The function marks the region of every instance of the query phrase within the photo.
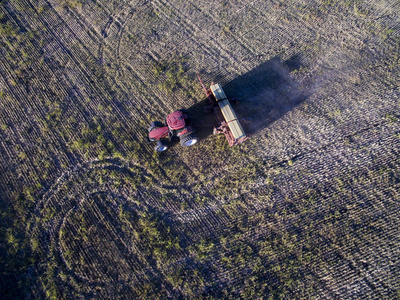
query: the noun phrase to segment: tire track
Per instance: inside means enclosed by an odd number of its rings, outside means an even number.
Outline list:
[[[111,277],[105,281],[104,276],[111,276],[107,270],[103,271],[100,281],[96,281],[97,274],[102,272],[98,269],[89,274],[81,266],[91,265],[98,261],[111,250],[107,250],[99,257],[92,256],[78,238],[81,231],[82,223],[74,216],[80,213],[85,217],[85,223],[91,224],[95,228],[104,227],[105,231],[100,228],[101,240],[106,241],[111,241],[114,246],[110,245],[104,249],[120,249],[114,256],[113,260],[102,261],[101,266],[115,265],[116,260],[120,262],[116,267],[120,275],[132,284],[142,284],[146,281],[164,277],[162,269],[169,268],[170,262],[156,268],[141,257],[143,248],[142,242],[137,241],[141,249],[134,245],[130,239],[120,230],[121,222],[117,219],[109,220],[110,216],[117,216],[120,209],[132,201],[128,199],[142,195],[139,191],[135,194],[127,181],[114,187],[114,181],[120,181],[113,172],[122,176],[127,176],[133,179],[136,173],[143,177],[149,177],[153,182],[152,187],[143,197],[159,197],[150,190],[166,189],[150,173],[138,165],[110,158],[103,161],[95,160],[80,164],[65,172],[44,195],[42,199],[37,205],[35,212],[29,226],[29,236],[41,238],[43,245],[48,245],[52,249],[57,252],[69,272],[79,279],[94,285],[114,284],[115,280]],[[148,199],[138,200],[134,206],[139,210],[151,211],[150,206],[158,199]],[[177,250],[172,258],[171,264],[177,261],[186,260],[182,255],[182,250]],[[111,207],[107,204],[103,204],[103,198],[94,195],[104,195],[114,202],[118,196],[118,201]],[[169,212],[177,209],[174,204],[164,205],[157,204],[159,208],[168,208]],[[91,180],[99,180],[99,176],[108,176],[101,186]],[[92,241],[92,245],[97,243],[95,237],[89,237],[88,242]],[[102,210],[107,208],[113,210],[112,215]],[[71,261],[78,261],[83,259],[85,263],[76,263]],[[54,211],[54,215],[49,215],[50,211]],[[99,250],[92,255],[99,255]],[[110,194],[115,189],[116,194]],[[50,250],[42,250],[46,253]],[[127,274],[134,272],[132,276]],[[171,190],[167,186],[167,191]]]
[[[104,91],[104,88],[97,85],[95,86],[96,79],[83,68],[77,60],[80,56],[80,55],[72,53],[65,45],[61,43],[57,37],[56,32],[55,34],[46,21],[42,20],[42,17],[38,14],[37,19],[41,20],[48,29],[48,31],[51,37],[49,41],[54,41],[62,51],[65,56],[69,59],[70,63],[74,63],[75,69],[78,69],[83,76],[82,80],[86,86],[90,87],[91,91],[91,94],[98,96],[92,100],[94,100],[92,106],[94,111],[96,111],[95,107],[102,103],[95,99],[109,99],[109,95]],[[120,119],[124,120],[125,123],[129,125],[133,125],[131,120],[125,117],[124,114],[119,114]],[[114,101],[109,101],[107,104],[112,106],[115,111],[119,112],[119,110],[113,102]],[[135,130],[136,130],[137,136],[140,136],[140,132],[133,126],[130,127]],[[135,109],[137,114],[142,115],[141,110]],[[130,134],[128,133],[127,128],[123,128],[126,134]],[[56,18],[61,18],[58,14]],[[67,29],[69,27],[64,23]],[[80,44],[83,42],[78,40]],[[108,125],[112,127],[112,124],[108,124]],[[36,10],[31,6],[34,11]],[[62,18],[60,21],[63,23]],[[53,21],[52,23],[57,23]]]

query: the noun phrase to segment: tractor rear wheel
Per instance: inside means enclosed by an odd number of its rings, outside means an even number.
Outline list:
[[[167,141],[163,140],[159,140],[157,143],[157,144],[154,148],[156,152],[162,152],[168,149],[168,145]]]
[[[180,139],[180,144],[184,147],[188,147],[193,145],[197,143],[199,139],[194,133],[192,133],[190,134],[181,136]]]

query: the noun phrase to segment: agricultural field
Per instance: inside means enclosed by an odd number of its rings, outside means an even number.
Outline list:
[[[195,1],[191,0],[0,0],[0,7],[0,299],[400,299],[400,2],[396,0],[230,0]],[[228,96],[240,99],[235,109],[238,115],[252,121],[242,125],[252,138],[240,145],[230,148],[223,135],[212,135],[213,120],[204,113],[205,97],[197,73],[208,87],[213,82],[220,82]],[[188,109],[201,140],[192,147],[184,148],[177,144],[161,154],[154,152],[153,145],[144,142],[149,124],[180,108]]]

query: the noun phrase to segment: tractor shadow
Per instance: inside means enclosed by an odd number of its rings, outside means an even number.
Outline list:
[[[248,72],[223,85],[223,89],[228,97],[236,98],[239,102],[232,105],[244,129],[247,134],[253,135],[265,128],[280,118],[285,114],[306,100],[310,96],[302,90],[301,83],[297,82],[291,72],[298,70],[302,67],[302,60],[300,56],[296,55],[285,61],[277,57],[265,62]],[[213,114],[206,114],[204,109],[208,104],[208,100],[204,99],[195,105],[187,109],[193,120],[193,125],[197,132],[200,139],[204,139],[213,133],[213,126],[218,125],[216,120]],[[208,88],[212,82],[204,82],[205,86]]]

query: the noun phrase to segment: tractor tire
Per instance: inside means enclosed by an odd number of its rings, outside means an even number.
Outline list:
[[[168,149],[168,145],[167,141],[163,140],[159,140],[157,143],[157,144],[154,148],[155,151],[158,152],[162,152]]]
[[[188,133],[190,134],[186,134],[180,137],[180,143],[182,147],[187,147],[191,146],[195,144],[199,141],[199,138],[193,133]]]
[[[152,132],[151,131],[160,127],[163,127],[163,124],[162,123],[158,121],[155,121],[151,123],[149,129],[148,127],[148,132]]]

